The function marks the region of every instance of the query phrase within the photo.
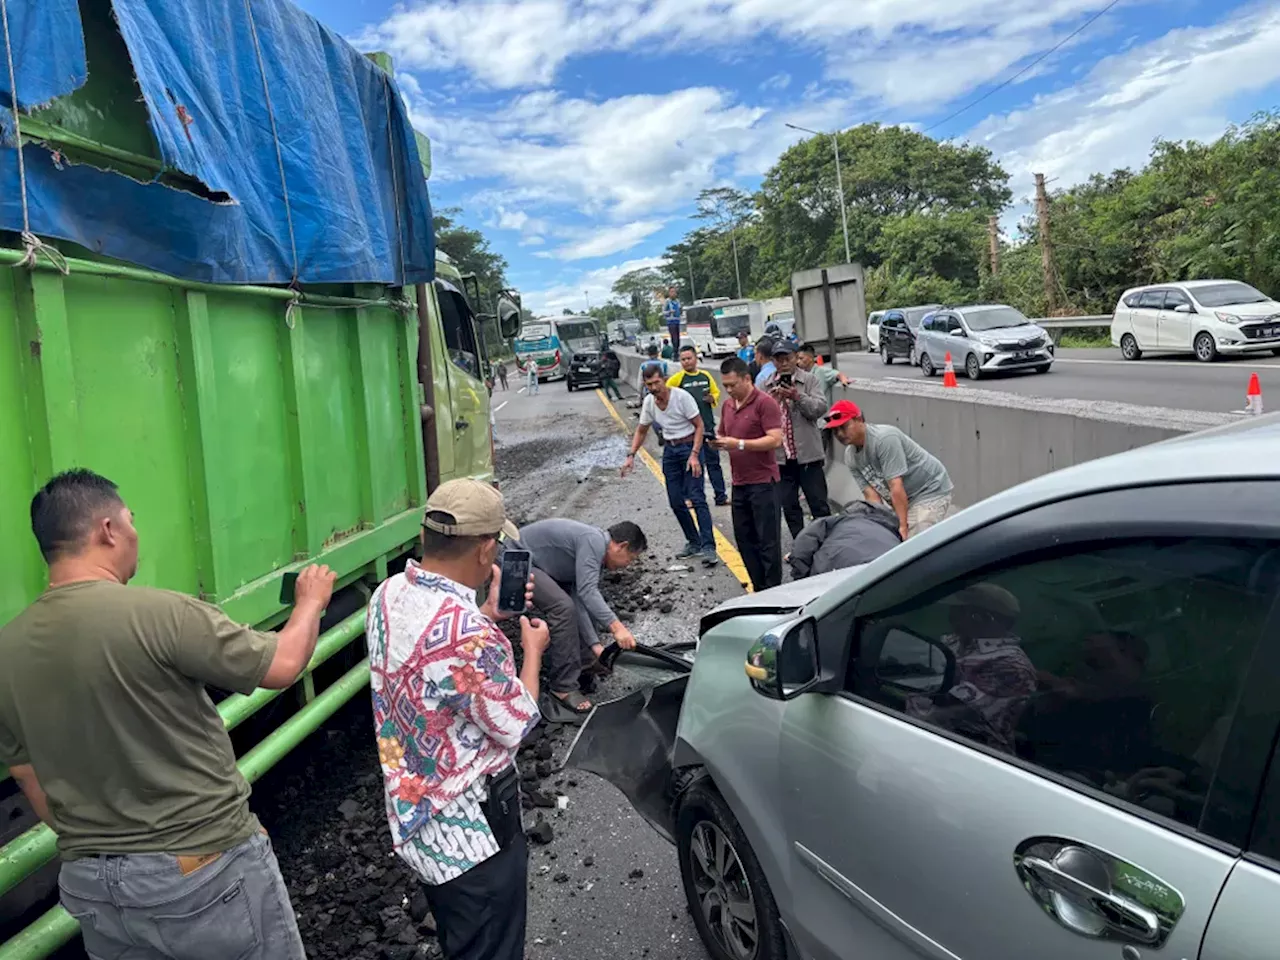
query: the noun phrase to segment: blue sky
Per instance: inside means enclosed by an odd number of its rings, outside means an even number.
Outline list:
[[[461,206],[465,222],[483,229],[511,265],[509,276],[536,312],[601,303],[620,272],[658,262],[665,247],[688,231],[693,202],[700,188],[728,183],[752,190],[781,151],[801,136],[783,124],[830,130],[873,120],[928,128],[992,89],[1108,6],[1109,0],[406,0],[300,0],[302,6],[363,48],[390,51],[415,125],[433,140],[432,198],[437,206]],[[1038,171],[1066,186],[1096,171],[1142,164],[1154,139],[1211,138],[1257,111],[1280,105],[1280,0],[1125,0],[1034,70],[930,134],[987,145],[1011,173],[1016,206],[1004,222],[1015,223]]]

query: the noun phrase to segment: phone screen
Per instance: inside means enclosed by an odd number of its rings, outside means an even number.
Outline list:
[[[281,585],[279,601],[282,605],[292,605],[295,600],[296,583],[298,578],[298,572],[286,572],[281,579]]]
[[[501,578],[498,601],[498,608],[501,612],[512,613],[523,613],[526,607],[526,587],[530,577],[532,562],[531,555],[528,551],[508,548],[504,553],[501,565]]]
[[[779,380],[784,387],[791,387],[793,380],[793,375],[788,373],[789,374],[781,374]]]

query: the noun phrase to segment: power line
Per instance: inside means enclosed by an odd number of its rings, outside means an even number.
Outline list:
[[[1112,0],[1109,4],[1058,43],[1046,51],[1009,78],[945,118],[924,129],[921,133],[927,133],[942,126],[986,100],[998,92],[1016,81],[1083,32],[1118,5],[1123,0]]]

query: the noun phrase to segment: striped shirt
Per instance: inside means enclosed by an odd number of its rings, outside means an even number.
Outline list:
[[[537,704],[518,678],[509,641],[477,607],[473,589],[422,569],[411,560],[404,571],[381,584],[370,601],[367,624],[374,717],[387,814],[395,851],[428,884],[439,885],[457,877],[499,851],[480,804],[486,797],[486,778],[511,767],[524,736],[540,720]]]

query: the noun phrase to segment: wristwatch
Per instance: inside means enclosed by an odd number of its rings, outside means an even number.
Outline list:
[[[745,439],[738,439],[738,449],[741,453],[741,451],[745,451]]]

